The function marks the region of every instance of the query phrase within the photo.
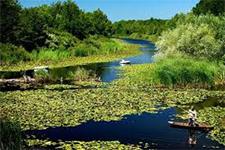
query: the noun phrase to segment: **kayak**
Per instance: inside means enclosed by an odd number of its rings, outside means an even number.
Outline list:
[[[168,125],[169,123],[170,127],[177,128],[191,129],[194,130],[203,130],[208,131],[213,129],[214,128],[205,124],[198,124],[195,126],[190,126],[188,123],[182,122],[168,121]]]

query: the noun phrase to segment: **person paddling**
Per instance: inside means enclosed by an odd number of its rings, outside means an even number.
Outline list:
[[[196,121],[197,117],[197,113],[193,106],[192,106],[190,110],[189,108],[188,114],[189,118],[188,122],[189,126],[196,126],[197,125]]]

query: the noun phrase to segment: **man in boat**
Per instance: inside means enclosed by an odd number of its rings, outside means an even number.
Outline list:
[[[197,125],[196,121],[197,117],[197,113],[193,106],[192,105],[191,110],[190,108],[188,112],[189,118],[188,122],[189,126],[196,126]]]

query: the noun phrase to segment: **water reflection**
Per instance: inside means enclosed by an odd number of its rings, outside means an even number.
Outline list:
[[[190,147],[195,147],[193,146],[197,144],[196,132],[195,134],[195,132],[197,131],[189,129],[188,132],[188,145],[189,143]]]
[[[49,70],[49,73],[52,79],[60,81],[61,78],[66,79],[70,74],[74,72],[79,68],[83,68],[89,71],[92,75],[100,77],[103,82],[110,82],[114,80],[119,78],[119,71],[116,67],[120,67],[120,59],[115,61],[103,63],[96,63],[84,65],[70,66],[67,67],[53,68]],[[123,39],[125,42],[133,44],[137,44],[141,46],[140,50],[142,51],[142,54],[137,56],[125,58],[129,61],[133,64],[140,64],[149,63],[153,62],[153,56],[155,52],[155,45],[152,43],[148,41],[143,40]],[[28,70],[26,71],[14,71],[16,72],[10,71],[0,71],[0,78],[8,78],[6,79],[13,78],[19,78],[23,76],[24,74],[29,76],[32,77],[34,76],[34,71],[32,70]]]
[[[82,124],[75,127],[61,127],[49,128],[45,130],[41,130],[27,131],[24,133],[27,135],[34,135],[40,139],[49,139],[53,141],[59,141],[57,140],[68,141],[92,141],[96,140],[105,141],[118,141],[123,144],[130,144],[139,145],[143,148],[150,149],[154,148],[161,149],[189,149],[190,146],[196,149],[203,149],[207,148],[210,149],[214,146],[216,147],[223,148],[223,146],[207,138],[206,137],[206,133],[198,132],[189,132],[187,135],[187,130],[171,128],[166,121],[170,120],[176,112],[176,108],[171,108],[164,110],[162,110],[156,113],[143,113],[139,115],[130,115],[124,116],[122,120],[116,121],[99,121],[97,122],[92,120]],[[192,139],[192,143],[190,144],[188,139]]]

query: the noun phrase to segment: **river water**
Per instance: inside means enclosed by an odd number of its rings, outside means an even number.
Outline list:
[[[34,135],[40,139],[49,139],[53,141],[59,141],[57,140],[66,141],[92,141],[96,140],[105,141],[118,141],[123,144],[128,144],[137,145],[144,149],[177,149],[181,150],[188,149],[197,149],[195,150],[204,149],[223,149],[224,147],[216,142],[211,140],[207,137],[207,133],[203,132],[197,131],[193,134],[195,135],[197,144],[195,145],[188,145],[188,139],[190,135],[188,130],[184,129],[171,128],[166,121],[173,119],[177,112],[176,108],[168,108],[170,109],[161,110],[156,113],[145,113],[132,115],[128,115],[124,116],[122,120],[116,121],[108,121],[110,122],[102,121],[97,122],[92,120],[77,126],[73,127],[63,127],[49,128],[45,130],[40,130],[26,131],[25,134],[30,135]]]
[[[160,110],[156,113],[151,113],[133,114],[124,116],[122,120],[116,121],[108,121],[110,122],[102,121],[98,122],[91,120],[78,126],[72,127],[60,127],[50,128],[43,130],[39,130],[25,131],[25,135],[34,135],[40,139],[49,139],[53,141],[59,141],[57,140],[67,141],[91,141],[95,140],[106,141],[118,141],[124,144],[132,144],[141,146],[142,149],[181,149],[224,149],[224,146],[218,143],[207,138],[207,133],[198,131],[194,133],[197,143],[194,145],[189,145],[188,140],[190,133],[188,130],[184,129],[171,128],[168,124],[168,120],[178,119],[174,117],[181,112],[177,107],[162,110]],[[56,78],[65,77],[67,73],[75,71],[79,68],[82,67],[93,72],[99,76],[103,82],[110,82],[114,80],[119,78],[120,71],[116,68],[120,66],[119,62],[120,60],[104,63],[98,63],[86,65],[78,66],[73,66],[58,68],[50,69],[50,74]],[[154,44],[148,41],[142,40],[124,39],[124,41],[130,43],[135,44],[139,44],[141,47],[142,54],[137,56],[126,58],[124,59],[131,61],[131,65],[136,64],[152,63],[154,54],[156,49]],[[9,78],[21,76],[22,72],[4,72],[4,77]],[[204,107],[205,104],[199,104],[200,109]],[[32,74],[32,69],[26,73]]]
[[[86,65],[62,67],[55,68],[51,68],[49,71],[51,78],[60,80],[61,77],[65,78],[67,77],[69,73],[74,72],[79,68],[83,68],[90,71],[94,74],[101,78],[101,81],[106,82],[110,82],[118,78],[119,78],[119,71],[117,67],[121,66],[119,62],[122,60],[116,60],[116,61],[101,63],[94,63]],[[140,55],[127,58],[125,59],[131,61],[132,64],[139,64],[150,63],[153,61],[153,57],[155,50],[155,45],[149,41],[141,40],[127,39],[123,39],[125,42],[133,44],[137,44],[141,46],[140,51],[141,49],[142,54]],[[29,76],[33,77],[33,70],[27,70],[25,71],[0,71],[0,78],[9,78],[7,79],[14,78],[18,78],[23,76],[23,74],[29,75]]]
[[[168,120],[176,119],[175,117],[177,113],[179,114],[181,110],[174,107],[163,110],[161,110],[156,113],[143,113],[139,115],[135,114],[129,115],[124,116],[122,120],[116,121],[101,121],[97,122],[92,120],[75,127],[62,127],[50,128],[43,130],[26,131],[26,134],[31,135],[36,135],[36,137],[43,139],[49,139],[55,141],[59,140],[66,141],[91,141],[95,140],[106,141],[119,141],[124,144],[132,144],[141,146],[142,149],[150,149],[154,148],[159,149],[222,149],[225,147],[218,143],[207,138],[207,133],[198,131],[195,132],[194,135],[196,139],[196,145],[188,145],[188,138],[190,137],[190,133],[188,130],[184,129],[171,128],[168,124]],[[102,81],[106,82],[110,82],[120,77],[118,75],[119,73],[117,67],[120,66],[119,60],[113,62],[92,64],[83,66],[85,68],[93,71],[100,76]],[[142,54],[137,56],[126,58],[128,60],[133,64],[153,63],[153,56],[155,52],[155,45],[149,41],[139,40],[124,39],[126,42],[134,44],[139,44],[141,47]],[[61,72],[65,73],[67,71],[74,71],[77,67],[72,66],[70,67],[53,69],[52,72],[58,75]],[[199,106],[204,107],[200,102]]]

